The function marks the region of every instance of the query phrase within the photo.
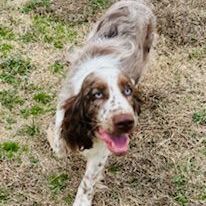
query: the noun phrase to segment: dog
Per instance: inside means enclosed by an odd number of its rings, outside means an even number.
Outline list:
[[[91,206],[95,188],[95,185],[100,178],[107,159],[110,154],[119,155],[124,155],[128,151],[130,138],[129,135],[133,130],[137,124],[140,107],[140,102],[138,97],[135,92],[135,87],[139,82],[145,70],[154,38],[156,23],[156,19],[148,3],[140,0],[133,1],[129,0],[127,1],[120,1],[112,5],[94,26],[87,39],[84,47],[75,52],[71,60],[71,67],[62,86],[59,96],[55,119],[55,122],[50,124],[48,131],[48,140],[53,150],[60,155],[68,155],[72,151],[80,152],[87,160],[86,171],[78,189],[73,206]]]

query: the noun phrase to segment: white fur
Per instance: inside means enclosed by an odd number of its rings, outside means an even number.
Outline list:
[[[117,69],[118,65],[118,61],[110,56],[99,56],[101,57],[90,58],[80,66],[79,70],[78,70],[75,75],[71,80],[73,86],[74,84],[74,94],[78,94],[81,88],[82,84],[84,80],[89,74],[93,72],[97,72],[101,73],[101,70],[106,68],[107,69]]]
[[[132,82],[137,83],[143,74],[149,55],[149,51],[152,45],[155,27],[155,17],[147,4],[142,0],[137,1],[121,1],[113,5],[99,21],[90,33],[85,46],[80,53],[77,53],[72,60],[71,71],[67,76],[59,96],[55,124],[50,124],[48,131],[48,140],[55,153],[69,155],[69,149],[65,141],[61,136],[61,127],[65,112],[63,106],[66,100],[79,93],[81,89],[84,80],[89,74],[94,73],[106,83],[109,90],[109,98],[103,105],[98,113],[98,120],[103,126],[111,124],[112,115],[116,114],[129,113],[135,116],[133,109],[120,89],[118,85],[118,77],[121,72],[125,72]],[[98,138],[94,138],[93,148],[81,152],[87,159],[87,164],[86,171],[78,190],[73,206],[91,206],[96,182],[98,181],[100,177],[108,156],[110,153],[105,143]],[[114,38],[110,38],[104,37],[104,33],[109,31],[115,24],[118,29],[118,35]],[[94,54],[97,48],[108,51],[108,54],[101,55],[101,51],[95,56]],[[111,14],[115,15],[119,12],[123,12],[119,19],[113,19],[109,18]],[[79,124],[72,121],[71,124]]]
[[[94,146],[92,149],[86,150],[82,153],[87,159],[87,163],[86,170],[85,174],[80,184],[73,206],[91,206],[94,193],[95,185],[100,179],[101,177],[102,171],[104,167],[107,160],[108,156],[110,153],[105,145],[101,142],[97,140],[97,141],[94,142]]]
[[[135,118],[134,110],[120,90],[120,88],[118,84],[118,78],[121,72],[117,69],[113,67],[113,69],[106,68],[101,70],[96,70],[96,72],[100,78],[106,82],[108,86],[109,92],[109,98],[102,107],[99,112],[98,118],[97,118],[101,125],[103,127],[112,125],[112,121],[111,123],[112,117],[116,114],[130,114]],[[108,128],[103,128],[106,129]]]

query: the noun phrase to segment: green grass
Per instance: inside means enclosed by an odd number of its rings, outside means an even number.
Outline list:
[[[175,200],[180,204],[178,205],[185,206],[188,204],[188,198],[183,194],[182,193],[178,193],[175,198]]]
[[[108,170],[110,172],[114,174],[120,171],[121,171],[121,165],[120,165],[116,163],[114,164],[109,165]]]
[[[38,36],[35,31],[36,30],[31,29],[29,30],[21,36],[20,37],[19,39],[22,40],[23,43],[33,43],[38,42],[39,37]]]
[[[205,187],[204,187],[199,199],[205,202],[206,202],[206,184]]]
[[[44,92],[39,92],[33,96],[33,98],[36,102],[46,104],[50,103],[52,99],[52,96]]]
[[[28,13],[35,10],[40,7],[46,8],[50,8],[49,7],[51,3],[51,1],[49,0],[31,0],[29,1],[20,9],[22,13]]]
[[[98,9],[98,10],[101,9],[105,9],[109,3],[109,1],[107,0],[89,0],[89,3],[94,11]]]
[[[8,109],[12,109],[18,105],[19,105],[24,103],[24,101],[21,97],[20,98],[17,94],[16,90],[13,89],[7,90],[0,91],[0,101],[1,105],[7,108]]]
[[[65,202],[69,205],[71,205],[73,203],[74,199],[74,198],[71,194],[67,194],[66,199],[65,197]]]
[[[30,155],[29,158],[30,162],[34,165],[39,163],[39,159],[37,158],[32,155]]]
[[[193,115],[193,121],[198,124],[202,124],[203,125],[204,124],[205,126],[206,122],[206,109],[201,110],[203,111],[195,112]]]
[[[16,37],[15,36],[11,28],[10,28],[0,25],[0,40],[12,40]]]
[[[50,112],[54,110],[53,105],[49,106],[47,106],[40,104],[36,104],[28,108],[21,109],[20,112],[22,116],[22,117],[27,119],[30,116],[37,116],[45,114],[48,112]]]
[[[181,171],[180,174],[177,175],[173,177],[172,181],[175,186],[176,190],[174,200],[175,198],[175,200],[179,205],[183,206],[187,205],[188,201],[188,198],[186,194],[185,193],[187,184],[187,180],[185,176],[186,175],[181,174]]]
[[[6,57],[4,56],[6,56],[10,53],[13,48],[14,47],[10,44],[4,43],[0,45],[0,54],[1,52],[0,56]]]
[[[22,83],[23,81],[28,79],[28,76],[31,71],[34,67],[31,63],[29,59],[27,59],[20,57],[10,57],[6,59],[1,63],[0,64],[0,80],[5,83],[17,85]]]
[[[20,111],[23,117],[26,118],[30,116],[37,116],[45,113],[44,108],[42,106],[38,105],[35,105],[29,108],[21,109],[21,111]]]
[[[33,121],[32,124],[28,125],[30,124],[25,125],[21,130],[20,133],[27,135],[31,137],[33,137],[40,134],[40,130],[39,126],[37,126]]]
[[[0,187],[0,204],[3,204],[4,203],[10,198],[9,193],[10,192],[6,191],[8,190],[2,187]]]
[[[63,48],[65,44],[70,42],[71,43],[76,41],[77,33],[73,28],[72,26],[67,25],[62,22],[57,22],[48,17],[42,16],[35,16],[33,19],[32,26],[30,30],[22,36],[21,37],[21,38],[25,43],[30,42],[37,42],[39,41],[50,44],[57,48]]]
[[[198,48],[193,48],[189,53],[189,59],[193,60],[197,59],[195,60],[203,60],[201,59],[205,58],[206,54],[206,47],[202,47]]]
[[[6,142],[4,142],[0,144],[0,159],[7,157],[7,158],[12,159],[16,152],[17,153],[19,151],[20,147],[18,143],[10,141]]]
[[[8,124],[12,124],[17,123],[17,121],[13,116],[9,116],[5,118],[5,119]]]
[[[54,192],[55,192],[55,193],[60,191],[64,189],[66,185],[67,180],[69,180],[69,176],[66,174],[62,173],[62,174],[55,175],[51,175],[48,179],[49,188]]]
[[[51,72],[55,74],[56,73],[62,73],[64,69],[64,65],[59,61],[55,61],[54,64],[50,65],[50,68]]]

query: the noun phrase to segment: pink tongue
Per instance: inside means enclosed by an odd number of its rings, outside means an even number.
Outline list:
[[[106,143],[109,150],[117,155],[124,154],[126,153],[128,149],[129,139],[128,134],[124,134],[119,136],[114,136],[106,132],[106,131],[101,130],[99,131],[100,137],[105,143]]]
[[[119,136],[113,136],[110,138],[114,141],[113,142],[116,146],[122,148],[120,147],[124,147],[127,143],[127,136],[126,135],[123,135]]]

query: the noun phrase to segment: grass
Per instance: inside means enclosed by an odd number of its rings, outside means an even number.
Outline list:
[[[49,122],[53,119],[57,96],[64,75],[69,67],[67,56],[67,48],[74,44],[82,45],[84,37],[88,34],[89,28],[99,17],[104,10],[116,0],[82,0],[78,1],[68,0],[17,0],[13,1],[6,1],[1,9],[0,28],[0,172],[0,205],[12,206],[17,205],[51,205],[72,205],[85,168],[85,162],[75,154],[65,159],[59,159],[52,153],[46,138],[46,132]],[[127,206],[168,205],[175,206],[206,205],[206,182],[205,178],[206,152],[206,138],[205,134],[206,122],[205,99],[206,95],[205,50],[206,17],[205,13],[206,7],[202,0],[192,1],[181,1],[153,0],[155,13],[157,17],[158,42],[155,48],[155,58],[140,85],[141,95],[144,101],[138,127],[138,131],[131,137],[129,153],[123,157],[110,156],[108,163],[105,168],[104,183],[108,188],[97,192],[94,198],[93,206]]]
[[[110,166],[109,164],[108,171],[114,174],[120,171],[121,171],[121,165],[115,164],[111,164]]]
[[[203,190],[201,196],[200,194],[200,198],[202,201],[206,201],[206,186]]]
[[[0,187],[0,204],[2,204],[6,202],[10,197],[9,196],[9,192],[4,188]]]
[[[108,0],[89,0],[89,3],[93,9],[95,12],[95,10],[104,9],[108,6],[109,2]]]
[[[59,61],[55,61],[51,66],[50,64],[50,68],[51,72],[55,74],[56,73],[62,73],[64,68],[64,65]]]
[[[10,141],[6,142],[4,142],[0,144],[0,159],[2,159],[6,157],[6,158],[11,159],[14,157],[15,153],[17,153],[19,151],[20,147],[18,143]]]
[[[193,115],[193,121],[198,124],[206,125],[206,109],[204,109],[198,112],[195,112]]]
[[[13,40],[15,37],[15,35],[11,28],[4,26],[0,25],[0,40]]]
[[[57,193],[58,192],[62,190],[66,187],[66,183],[69,178],[70,177],[66,174],[62,173],[63,174],[53,175],[49,176],[48,181],[49,187],[52,191],[53,192]]]
[[[39,126],[37,126],[34,122],[33,120],[32,124],[28,124],[24,126],[23,127],[20,132],[20,134],[26,134],[24,135],[32,137],[36,136],[40,134],[40,130]]]
[[[6,59],[1,63],[0,64],[0,80],[2,80],[2,82],[10,84],[17,85],[21,84],[23,82],[28,79],[29,74],[34,67],[31,63],[29,59],[25,59],[21,57],[10,57]]]
[[[74,198],[71,194],[67,194],[66,199],[65,197],[65,202],[69,205],[71,205],[73,203],[74,199]]]
[[[24,101],[19,95],[18,97],[16,90],[12,89],[8,89],[10,90],[4,90],[0,91],[0,99],[1,105],[5,107],[10,110],[19,105],[21,105],[25,102]]]
[[[6,57],[12,50],[13,48],[13,46],[9,44],[5,43],[4,43],[0,45],[0,56]]]
[[[33,97],[33,99],[37,102],[41,103],[46,104],[50,103],[52,99],[52,96],[44,92],[38,92],[40,93],[36,93]]]
[[[175,199],[179,204],[180,205],[184,206],[188,203],[188,199],[186,195],[185,194],[186,187],[187,181],[186,177],[182,174],[180,174],[175,176],[174,176],[172,181],[175,185],[176,188]]]
[[[33,116],[37,116],[45,113],[45,111],[43,107],[44,106],[37,105],[35,105],[29,108],[21,109],[21,111],[20,111],[23,117],[26,118],[32,115]]]
[[[51,3],[51,1],[49,0],[32,0],[27,2],[26,1],[26,5],[25,3],[24,5],[21,9],[20,8],[21,12],[26,13],[28,13],[35,10],[40,7],[49,8],[49,7]]]
[[[206,52],[206,47],[201,47],[199,48],[194,48],[190,51],[189,55],[189,59],[193,60],[196,59],[200,60],[205,58]]]
[[[77,33],[73,28],[72,26],[67,25],[62,22],[56,22],[49,17],[41,16],[35,16],[33,19],[33,24],[30,30],[21,36],[21,38],[25,43],[42,41],[42,42],[46,43],[51,44],[56,48],[61,49],[66,43],[71,42],[69,43],[75,42],[77,34]]]

